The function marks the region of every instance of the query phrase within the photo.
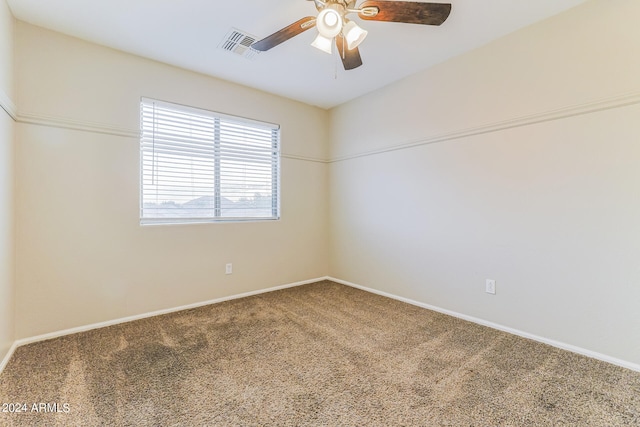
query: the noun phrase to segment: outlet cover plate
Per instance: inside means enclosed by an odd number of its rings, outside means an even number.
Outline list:
[[[485,292],[491,294],[496,294],[496,287],[495,280],[491,279],[486,279],[486,285]]]

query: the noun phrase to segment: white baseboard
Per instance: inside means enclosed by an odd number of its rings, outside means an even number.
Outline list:
[[[555,347],[625,368],[638,372],[640,372],[640,364],[633,363],[569,344],[557,341],[529,333],[505,326],[481,319],[413,300],[370,288],[339,279],[329,277],[328,280],[365,291],[407,303],[416,306],[458,318],[495,329],[539,342]]]
[[[0,374],[3,371],[17,347],[28,344],[47,340],[63,336],[147,318],[237,299],[327,280],[393,299],[430,310],[468,321],[559,348],[635,371],[640,373],[640,365],[565,343],[542,337],[488,321],[399,296],[328,276],[317,278],[244,293],[229,296],[196,303],[127,317],[68,329],[32,337],[16,340],[0,363]]]
[[[229,296],[191,304],[126,317],[82,326],[21,339],[16,340],[0,364],[0,372],[1,374],[17,347],[24,345],[47,340],[73,334],[101,328],[147,318],[176,312],[191,309],[222,302],[266,293],[321,281],[328,280],[328,277],[324,277],[316,278],[254,291]]]
[[[9,349],[7,353],[0,363],[0,374],[1,374],[8,363],[13,354],[15,350],[18,346],[17,342],[14,342]]]

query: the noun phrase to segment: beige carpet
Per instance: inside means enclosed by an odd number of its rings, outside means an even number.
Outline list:
[[[0,379],[0,403],[26,403],[26,413],[0,413],[1,426],[257,426],[350,425],[367,426],[640,426],[640,374],[474,324],[330,282],[323,282],[59,338],[18,348]]]

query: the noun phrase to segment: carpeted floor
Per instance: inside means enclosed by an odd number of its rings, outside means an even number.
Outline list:
[[[498,331],[334,283],[322,282],[63,337],[18,348],[0,379],[0,398],[5,410],[16,409],[16,402],[26,412],[0,414],[1,426],[259,426],[318,426],[640,426],[640,374]]]

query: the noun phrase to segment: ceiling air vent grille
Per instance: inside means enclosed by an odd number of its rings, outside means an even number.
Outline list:
[[[246,58],[251,59],[260,52],[250,47],[257,39],[253,36],[236,29],[232,28],[227,34],[220,44],[219,48],[242,56]]]

